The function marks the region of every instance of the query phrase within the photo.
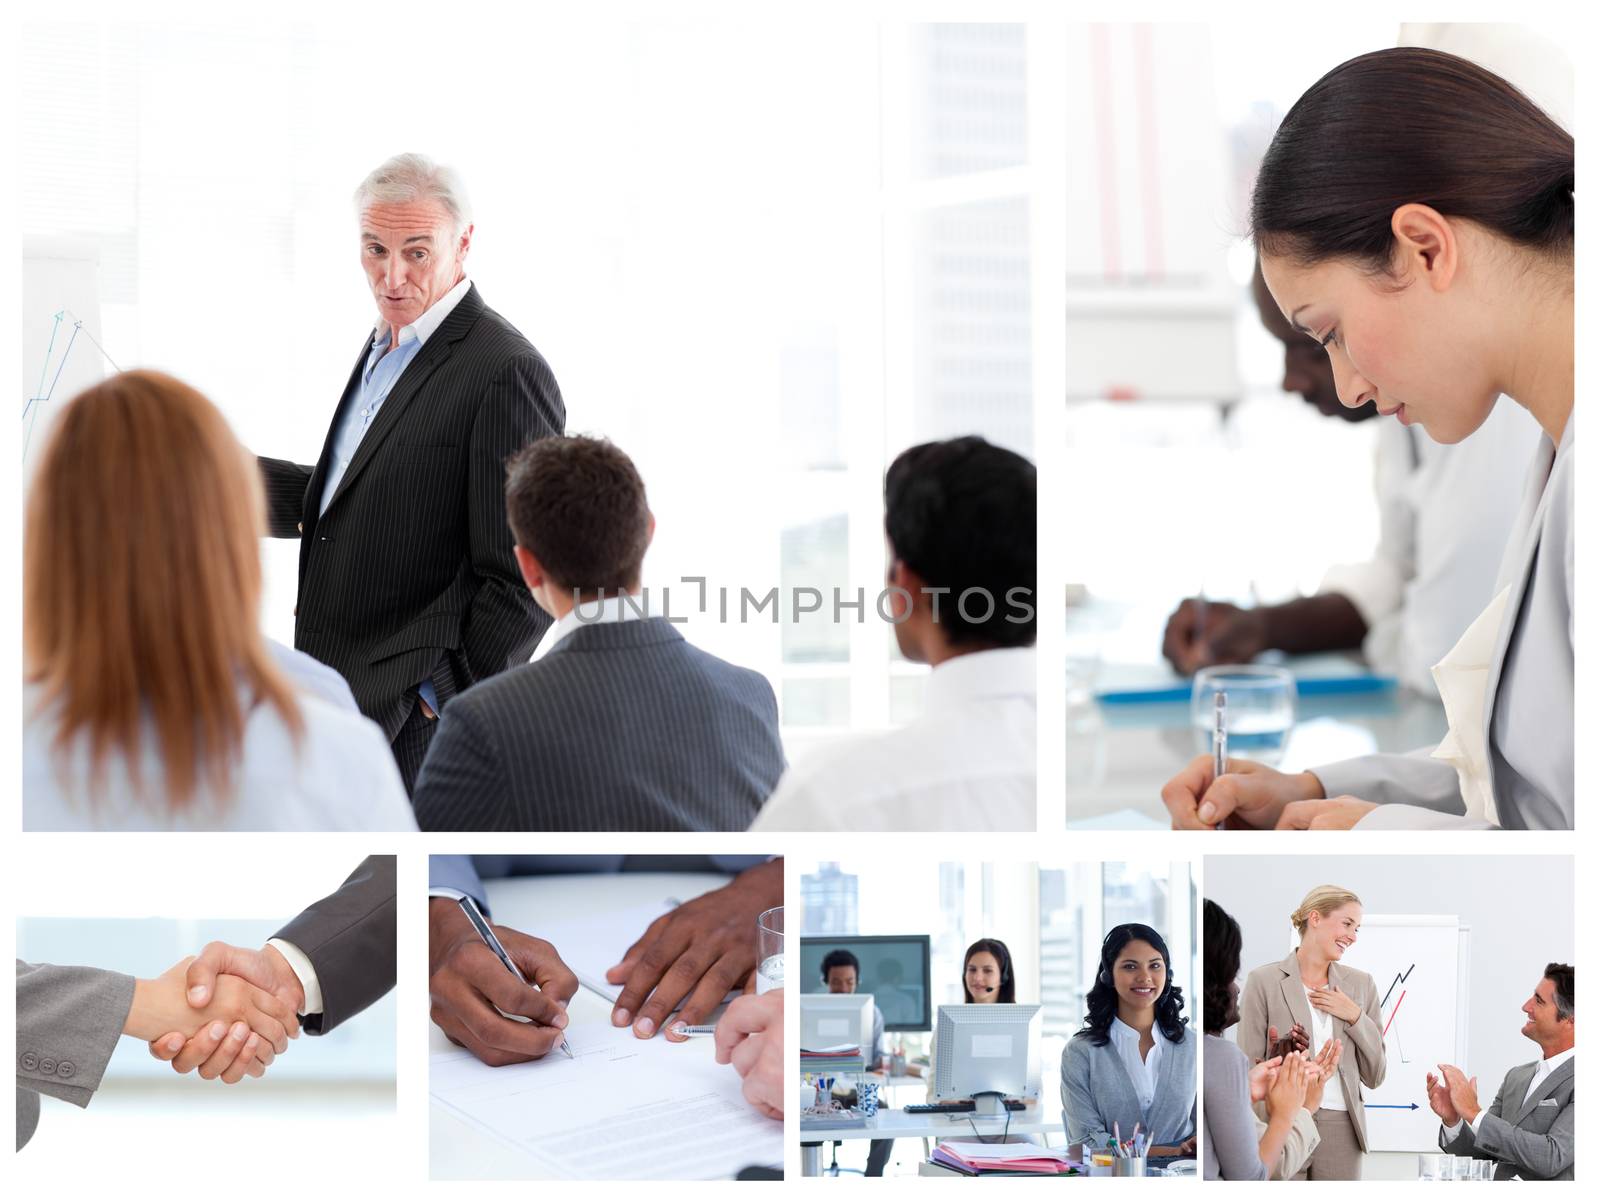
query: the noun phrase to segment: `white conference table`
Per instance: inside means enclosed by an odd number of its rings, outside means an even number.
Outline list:
[[[726,884],[730,876],[711,873],[623,873],[612,874],[526,876],[486,881],[486,891],[493,921],[539,937],[549,913],[580,909],[596,916],[624,912],[671,895],[686,900]],[[526,1179],[542,1177],[538,1162],[466,1121],[430,1096],[429,1145],[430,1176],[435,1179]],[[582,986],[567,1006],[571,1021],[610,1021],[611,1001]],[[713,1038],[696,1038],[681,1046],[679,1051],[714,1061]],[[429,1021],[429,1056],[454,1049],[442,1031]]]

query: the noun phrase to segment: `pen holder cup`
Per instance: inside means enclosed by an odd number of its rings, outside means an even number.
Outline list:
[[[857,1098],[857,1109],[864,1117],[869,1118],[875,1117],[878,1111],[879,1103],[879,1084],[863,1082],[858,1085]]]
[[[1085,1166],[1089,1177],[1111,1177],[1114,1173],[1113,1165],[1116,1160],[1108,1154],[1094,1154],[1086,1157]]]
[[[1114,1158],[1112,1164],[1112,1177],[1145,1177],[1147,1173],[1148,1158],[1143,1157],[1136,1158]]]

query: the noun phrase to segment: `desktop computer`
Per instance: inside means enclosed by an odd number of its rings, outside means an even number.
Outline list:
[[[816,1051],[843,1045],[859,1046],[863,1055],[870,1054],[873,1022],[874,998],[871,994],[802,994],[799,1037],[801,1050]]]
[[[1039,1090],[1040,1004],[961,1004],[939,1006],[934,1047],[934,1093],[936,1100],[974,1099],[978,1116],[1004,1116],[1007,1098],[1038,1098]]]

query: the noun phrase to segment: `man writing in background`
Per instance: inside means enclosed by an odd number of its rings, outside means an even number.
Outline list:
[[[1573,1179],[1575,1159],[1575,969],[1570,965],[1552,962],[1522,1011],[1528,1018],[1520,1032],[1541,1047],[1541,1059],[1509,1070],[1492,1104],[1486,1109],[1479,1104],[1476,1077],[1469,1079],[1457,1065],[1441,1065],[1441,1076],[1427,1075],[1430,1105],[1441,1120],[1439,1147],[1450,1154],[1495,1161],[1494,1179]]]
[[[262,457],[270,535],[301,538],[295,645],[343,674],[361,710],[389,736],[408,793],[415,782],[440,709],[466,687],[527,658],[548,622],[521,585],[503,515],[504,461],[524,444],[562,430],[566,414],[554,376],[541,355],[514,327],[486,306],[465,271],[473,231],[465,195],[454,173],[419,155],[403,153],[374,170],[357,192],[361,258],[379,313],[374,332],[363,344],[314,467]]]

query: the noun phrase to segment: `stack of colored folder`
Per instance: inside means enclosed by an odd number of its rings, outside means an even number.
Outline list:
[[[864,1073],[866,1065],[862,1047],[858,1045],[843,1045],[813,1050],[801,1049],[801,1071],[814,1075],[847,1075]]]
[[[930,1157],[931,1162],[968,1175],[1003,1173],[1042,1174],[1065,1174],[1082,1167],[1068,1159],[1066,1149],[1054,1149],[1030,1143],[988,1143],[951,1141],[938,1144]]]

